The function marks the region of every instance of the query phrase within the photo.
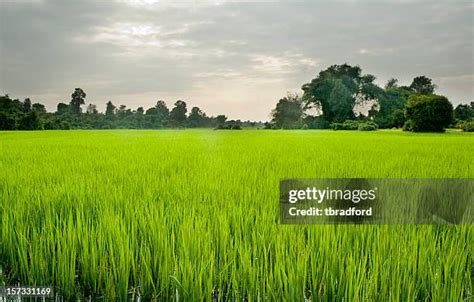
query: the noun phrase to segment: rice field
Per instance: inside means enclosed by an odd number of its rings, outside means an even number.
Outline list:
[[[65,299],[122,300],[196,301],[201,300],[290,301],[471,301],[474,297],[473,277],[474,229],[472,225],[445,226],[417,225],[279,225],[279,180],[286,178],[369,177],[374,178],[474,178],[474,135],[467,133],[417,134],[394,131],[359,132],[331,131],[256,131],[167,130],[159,131],[108,130],[104,131],[62,131],[0,132],[0,284],[54,285],[56,293]]]

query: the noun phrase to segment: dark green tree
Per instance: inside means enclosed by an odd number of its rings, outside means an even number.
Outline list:
[[[302,126],[303,112],[302,99],[297,95],[289,95],[279,100],[275,108],[271,113],[272,119],[272,123],[275,128],[279,128],[290,129],[299,128]]]
[[[410,86],[409,86],[411,90],[419,94],[428,95],[433,94],[435,90],[436,86],[436,85],[432,83],[432,79],[429,78],[425,76],[419,76],[414,78]]]
[[[474,101],[473,103],[472,101],[470,105],[466,104],[458,104],[454,110],[454,117],[459,120],[467,121],[473,118],[474,118]]]
[[[359,104],[364,104],[370,101],[378,99],[385,92],[374,83],[375,77],[372,75],[362,75],[361,67],[344,64],[342,65],[334,65],[320,72],[317,77],[310,82],[301,87],[304,92],[303,101],[305,108],[315,106],[321,109],[323,118],[329,123],[336,121],[341,121],[354,118],[353,108]]]
[[[29,98],[25,98],[24,103],[23,101],[24,108],[24,112],[28,112],[31,111],[32,107],[32,104],[30,99]]]
[[[170,121],[172,125],[176,127],[183,127],[186,120],[187,106],[185,102],[180,100],[179,99],[176,103],[175,101],[174,108],[171,110],[170,115]]]
[[[35,111],[30,111],[29,113],[25,114],[25,116],[21,119],[19,129],[24,130],[38,130],[42,128],[41,126],[41,122],[37,112]]]
[[[219,115],[215,117],[215,125],[213,125],[217,128],[224,128],[227,118],[225,115]]]
[[[72,94],[71,97],[70,106],[72,113],[79,114],[81,113],[81,105],[84,105],[85,103],[86,93],[80,88],[75,88],[75,90]]]
[[[35,103],[33,104],[32,105],[32,110],[38,113],[45,113],[47,112],[45,106],[43,104],[39,103]]]
[[[415,94],[410,96],[407,102],[405,113],[407,120],[405,125],[405,129],[417,132],[441,132],[453,122],[453,106],[446,97],[435,95],[419,95]]]
[[[150,108],[146,111],[146,124],[148,128],[162,128],[166,126],[168,122],[169,118],[169,110],[166,105],[166,103],[162,100],[158,100],[155,106]]]
[[[187,122],[188,126],[192,128],[203,127],[205,124],[206,120],[206,116],[204,112],[198,107],[193,107],[190,112],[189,117],[188,115]]]
[[[397,88],[398,86],[398,79],[392,78],[388,80],[384,87],[384,88],[386,91],[392,89]]]
[[[116,108],[111,101],[108,101],[106,104],[106,108],[105,115],[108,119],[112,119],[114,117]]]
[[[59,103],[57,106],[57,113],[60,114],[64,114],[68,112],[69,110],[69,105],[68,105],[64,103]]]

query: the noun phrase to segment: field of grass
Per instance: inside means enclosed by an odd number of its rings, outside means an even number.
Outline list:
[[[190,130],[148,131],[99,131],[0,132],[0,263],[3,273],[0,280],[7,284],[56,285],[56,291],[65,297],[91,297],[106,300],[122,300],[138,297],[162,300],[179,299],[183,301],[215,299],[297,301],[305,299],[331,301],[467,301],[474,296],[473,278],[474,226],[386,225],[279,225],[279,180],[285,178],[348,177],[397,178],[470,178],[474,177],[474,135],[466,133],[417,134],[394,131],[361,132],[327,131],[228,131]]]

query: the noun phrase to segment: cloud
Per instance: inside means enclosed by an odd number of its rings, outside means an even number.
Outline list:
[[[100,106],[109,100],[132,107],[153,105],[157,99],[165,99],[170,104],[182,98],[192,106],[198,105],[208,113],[223,113],[232,118],[266,119],[277,100],[289,91],[300,91],[301,85],[310,81],[321,70],[333,64],[347,63],[360,65],[364,72],[376,75],[380,84],[392,77],[398,78],[401,84],[408,84],[414,76],[423,74],[433,78],[438,85],[440,93],[445,93],[453,102],[474,100],[472,77],[474,68],[472,57],[473,47],[473,6],[471,0],[445,3],[434,1],[386,1],[382,3],[370,1],[338,1],[334,2],[302,1],[265,2],[261,1],[159,1],[152,0],[108,1],[44,1],[2,1],[0,10],[0,34],[1,45],[0,92],[21,98],[28,97],[45,102],[49,110],[54,110],[57,103],[67,101],[74,87],[82,87],[88,94],[87,100]]]

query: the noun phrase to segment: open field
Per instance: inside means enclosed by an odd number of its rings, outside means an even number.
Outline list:
[[[474,135],[469,133],[415,134],[396,131],[359,132],[329,131],[224,131],[194,130],[145,131],[98,131],[0,132],[0,261],[4,273],[0,280],[8,283],[54,285],[64,297],[80,296],[123,300],[139,293],[146,298],[191,300],[214,299],[300,301],[304,299],[336,301],[410,301],[414,300],[459,301],[472,299],[474,294],[473,278],[474,226],[402,226],[392,225],[354,226],[295,226],[279,224],[279,180],[285,178],[346,177],[439,178],[474,178]]]

